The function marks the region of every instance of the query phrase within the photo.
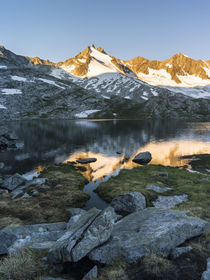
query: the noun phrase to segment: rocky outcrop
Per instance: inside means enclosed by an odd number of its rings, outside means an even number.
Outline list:
[[[83,277],[83,279],[81,280],[92,280],[97,279],[98,275],[98,269],[96,265]]]
[[[156,208],[165,209],[169,209],[175,207],[177,205],[187,201],[188,199],[188,195],[184,194],[183,195],[167,196],[158,196],[157,200],[152,202],[153,206]]]
[[[138,154],[134,157],[133,162],[143,165],[144,165],[148,164],[152,159],[151,153],[149,152],[143,152]]]
[[[19,174],[17,173],[13,175],[5,176],[5,177],[2,184],[1,183],[1,187],[10,191],[12,191],[18,187],[25,184],[27,180],[22,176]]]
[[[193,237],[198,236],[206,232],[210,229],[210,223],[197,218],[187,216],[187,213],[182,211],[157,209],[153,208],[148,208],[141,211],[128,215],[115,225],[109,242],[95,249],[89,253],[89,259],[105,264],[111,263],[114,259],[121,258],[125,260],[126,262],[131,263],[135,262],[144,256],[148,255],[152,252],[158,255],[168,256],[170,254],[171,250],[182,244],[184,241]]]
[[[113,227],[115,214],[113,208],[106,208],[105,210],[101,211],[95,208],[93,208],[86,213],[82,214],[78,221],[70,228],[66,232],[55,244],[50,250],[48,256],[49,262],[54,264],[58,263],[71,262],[77,262],[85,256],[95,248],[101,245],[105,242],[110,238]]]
[[[118,213],[123,215],[127,215],[137,211],[142,210],[145,208],[146,208],[146,200],[144,196],[139,192],[129,192],[131,193],[126,193],[119,195],[112,200],[111,205],[115,210]]]

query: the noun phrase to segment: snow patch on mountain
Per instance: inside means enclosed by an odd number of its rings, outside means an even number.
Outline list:
[[[181,93],[187,96],[191,97],[195,99],[202,98],[210,99],[210,86],[207,86],[203,87],[196,87],[192,88],[178,87],[163,87],[161,88],[166,88],[171,91],[177,93]]]
[[[96,109],[94,110],[88,110],[75,114],[75,117],[78,118],[85,118],[94,113],[99,111],[101,111]]]
[[[7,69],[8,67],[4,65],[0,65],[0,69]]]
[[[11,76],[12,80],[25,82],[28,80],[26,78],[18,76]]]
[[[7,109],[5,106],[0,104],[0,109]]]
[[[55,86],[60,88],[65,89],[65,88],[59,85],[55,82],[54,81],[42,78],[38,78],[38,80],[43,81],[45,83],[47,83]]]
[[[1,89],[3,95],[9,95],[22,94],[22,91],[20,89],[8,88],[4,88],[6,89]]]

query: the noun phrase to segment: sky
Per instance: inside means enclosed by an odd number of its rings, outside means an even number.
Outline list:
[[[152,60],[164,60],[177,53],[181,52],[195,59],[210,60],[210,0],[102,0],[0,0],[0,45],[4,45],[8,49],[18,54],[30,56],[32,57],[36,56],[54,61],[63,61],[74,56],[84,49],[89,45],[101,46],[110,54],[118,58],[127,60],[138,56],[142,56]]]

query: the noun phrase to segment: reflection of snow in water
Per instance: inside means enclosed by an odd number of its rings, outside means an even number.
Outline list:
[[[131,157],[126,160],[124,154],[109,156],[100,153],[86,152],[78,152],[70,156],[65,162],[70,161],[75,161],[80,158],[97,158],[97,161],[89,164],[85,164],[86,170],[81,173],[90,181],[103,180],[104,176],[106,176],[112,173],[116,170],[124,168],[128,168],[130,169],[139,165],[135,163],[131,160],[140,152],[150,151],[152,155],[152,160],[149,164],[159,164],[167,166],[183,166],[188,164],[189,159],[178,159],[181,157],[186,155],[201,154],[210,153],[210,142],[201,142],[194,140],[171,140],[173,141],[152,142],[139,149],[135,151]],[[77,164],[81,166],[81,164]]]

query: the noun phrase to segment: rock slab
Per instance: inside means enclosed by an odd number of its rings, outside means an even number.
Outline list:
[[[159,255],[167,256],[170,254],[171,250],[184,243],[188,239],[195,237],[207,232],[210,228],[210,223],[206,221],[196,218],[187,216],[187,212],[168,209],[168,210],[152,208],[149,208],[133,213],[125,217],[113,226],[114,228],[109,242],[95,249],[89,253],[89,257],[91,260],[105,264],[110,264],[114,259],[121,258],[125,260],[126,262],[131,263],[135,262],[144,256],[148,255],[152,252]]]
[[[187,201],[188,199],[188,195],[184,194],[183,195],[167,196],[158,196],[157,200],[152,202],[152,203],[155,208],[166,209],[170,209],[176,206],[177,205]]]

